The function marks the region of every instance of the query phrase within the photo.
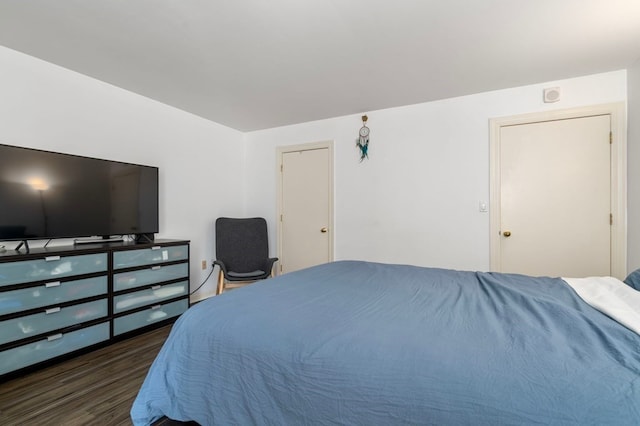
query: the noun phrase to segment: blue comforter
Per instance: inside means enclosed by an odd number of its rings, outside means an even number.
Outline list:
[[[163,415],[176,420],[193,420],[203,425],[393,425],[397,424],[474,425],[523,424],[640,425],[640,336],[584,303],[568,285],[558,278],[534,278],[520,275],[458,271],[351,261],[341,261],[295,272],[226,293],[192,306],[175,324],[170,335],[151,368],[130,412],[135,425],[149,424]]]

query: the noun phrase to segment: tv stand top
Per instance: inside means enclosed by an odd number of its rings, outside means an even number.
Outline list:
[[[75,245],[75,244],[40,247],[31,247],[29,251],[17,251],[7,248],[5,252],[0,251],[0,261],[13,260],[17,258],[26,258],[67,254],[71,255],[83,252],[97,252],[112,249],[124,250],[151,247],[158,245],[178,245],[188,243],[188,240],[165,239],[155,239],[155,241],[149,243],[145,242],[128,241],[112,242],[105,242],[101,239],[95,242]]]

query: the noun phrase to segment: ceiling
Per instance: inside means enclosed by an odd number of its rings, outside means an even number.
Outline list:
[[[250,131],[518,86],[627,68],[640,59],[640,0],[184,0],[0,0],[0,44],[242,131]]]

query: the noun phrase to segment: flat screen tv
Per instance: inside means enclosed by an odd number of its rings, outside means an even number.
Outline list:
[[[88,237],[98,236],[104,238],[119,235],[152,235],[158,232],[159,225],[158,208],[158,167],[147,166],[72,155],[0,144],[0,241]]]

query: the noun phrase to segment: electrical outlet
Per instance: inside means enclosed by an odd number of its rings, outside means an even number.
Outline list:
[[[206,260],[202,260],[202,267],[201,265],[202,270],[206,270],[207,268],[207,262]]]

